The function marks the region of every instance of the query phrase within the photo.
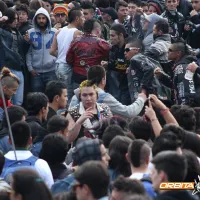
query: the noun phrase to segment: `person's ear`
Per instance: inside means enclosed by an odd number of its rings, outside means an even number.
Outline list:
[[[31,145],[32,143],[32,137],[30,137],[28,143],[28,145]]]
[[[129,163],[131,163],[127,152],[125,155],[126,159],[128,162]]]
[[[59,95],[55,95],[57,96],[54,96],[53,101],[58,102],[59,100]]]

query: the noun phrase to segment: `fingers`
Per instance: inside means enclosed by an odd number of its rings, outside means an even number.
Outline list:
[[[149,108],[152,108],[152,104],[150,100],[149,101]]]

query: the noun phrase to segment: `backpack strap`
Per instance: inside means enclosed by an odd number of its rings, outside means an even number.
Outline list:
[[[151,183],[152,183],[151,177],[150,176],[146,176],[141,179],[139,180],[142,182],[146,182],[144,181]]]

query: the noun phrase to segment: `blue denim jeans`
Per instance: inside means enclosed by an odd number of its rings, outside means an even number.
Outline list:
[[[72,79],[72,67],[66,63],[57,63],[56,68],[56,75],[58,79],[59,80],[65,83],[67,88],[68,96],[68,101],[69,103],[73,95]]]
[[[121,90],[120,87],[120,83],[118,79],[118,74],[121,72],[112,71],[108,71],[107,75],[108,91],[108,92],[113,96],[120,102],[124,105],[130,105],[131,101],[130,100],[130,94],[128,89],[128,85],[127,87],[127,90]]]
[[[10,69],[13,74],[14,74],[20,79],[20,83],[18,88],[16,92],[17,93],[13,95],[11,100],[12,104],[16,105],[21,106],[23,102],[24,90],[24,77],[22,72],[21,71],[17,71],[12,69]]]
[[[57,80],[56,76],[55,71],[52,71],[48,72],[40,73],[40,75],[36,76],[32,76],[32,82],[31,84],[32,88],[32,92],[44,92],[47,84],[48,82],[53,80]]]

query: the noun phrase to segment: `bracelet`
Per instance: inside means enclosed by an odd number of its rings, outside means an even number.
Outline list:
[[[164,109],[160,110],[161,115],[164,115],[169,112],[169,108]]]
[[[157,121],[159,119],[155,118],[150,121],[152,122]]]

